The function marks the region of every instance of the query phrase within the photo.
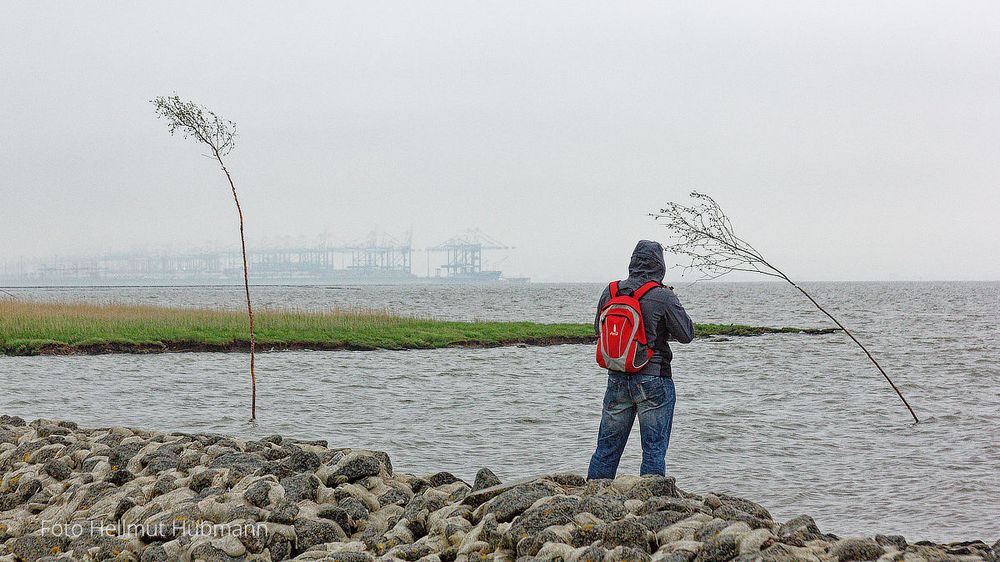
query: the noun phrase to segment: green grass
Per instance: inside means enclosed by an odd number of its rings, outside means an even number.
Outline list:
[[[11,355],[78,353],[183,351],[223,351],[248,349],[247,315],[239,311],[207,309],[186,309],[116,304],[42,303],[0,299],[0,353]],[[427,349],[458,346],[540,345],[556,343],[587,342],[594,338],[590,324],[540,324],[524,322],[454,322],[400,317],[380,312],[332,311],[323,313],[281,310],[262,310],[255,313],[255,334],[258,349]],[[798,332],[802,330],[714,324],[697,326],[698,335],[751,335],[785,331]]]

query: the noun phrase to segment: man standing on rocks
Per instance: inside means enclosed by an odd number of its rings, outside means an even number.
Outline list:
[[[665,458],[672,426],[675,392],[670,365],[672,353],[666,340],[671,337],[682,343],[689,343],[694,337],[693,323],[671,288],[662,285],[665,273],[665,265],[662,246],[657,242],[641,239],[636,246],[630,261],[628,278],[618,282],[618,294],[631,294],[651,280],[658,285],[640,296],[639,302],[647,341],[654,353],[647,364],[637,374],[609,370],[596,451],[591,458],[587,479],[615,479],[618,466],[636,417],[639,419],[641,441],[643,453],[640,474],[665,475]],[[600,334],[601,312],[612,297],[610,286],[605,288],[599,302],[594,331]]]

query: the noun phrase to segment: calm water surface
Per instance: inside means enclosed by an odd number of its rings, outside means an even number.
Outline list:
[[[1000,283],[843,283],[806,286],[871,347],[923,420],[913,426],[904,406],[860,351],[844,335],[785,335],[700,341],[674,349],[678,401],[667,467],[685,490],[725,491],[761,501],[781,520],[803,513],[813,515],[822,529],[841,534],[899,533],[913,540],[1000,539],[1000,364]],[[591,346],[470,350],[269,353],[258,356],[258,426],[246,424],[248,401],[245,354],[184,354],[77,357],[0,357],[0,413],[70,419],[85,425],[129,424],[155,428],[251,435],[278,433],[388,451],[398,469],[421,474],[445,469],[470,480],[479,467],[488,466],[505,479],[563,470],[584,473],[594,444],[605,378],[593,362]],[[552,321],[590,322],[600,287],[595,285],[419,286],[257,287],[254,294],[259,305],[311,309],[373,307],[408,314],[462,319],[526,319],[531,312]],[[699,284],[677,290],[696,321],[825,327],[830,324],[789,286],[762,284]],[[16,289],[14,294],[33,299],[138,302],[190,306],[239,306],[239,287]],[[640,458],[637,433],[626,451],[620,473],[637,473]]]

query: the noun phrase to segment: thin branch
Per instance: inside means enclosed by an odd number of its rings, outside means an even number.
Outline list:
[[[696,269],[712,275],[717,278],[735,271],[754,273],[782,279],[790,284],[804,295],[858,345],[904,403],[915,422],[920,422],[914,411],[901,392],[872,354],[845,326],[781,270],[771,264],[755,247],[737,235],[731,221],[715,200],[706,194],[691,192],[691,197],[697,201],[694,205],[686,206],[673,202],[668,203],[660,212],[651,214],[656,220],[664,219],[673,240],[663,246],[665,251],[688,258],[690,262],[684,270]]]

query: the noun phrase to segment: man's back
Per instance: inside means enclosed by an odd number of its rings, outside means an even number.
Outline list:
[[[681,343],[689,343],[694,337],[693,323],[676,296],[670,288],[661,286],[650,291],[640,300],[641,310],[646,331],[646,340],[654,351],[654,355],[640,374],[669,376],[672,353],[667,342],[670,336]],[[626,293],[631,293],[647,282],[652,281],[662,284],[666,269],[661,245],[655,241],[642,240],[637,245],[632,255],[629,266],[629,277],[619,282],[619,290]],[[609,287],[605,287],[598,304],[595,320],[595,333],[599,332],[600,311],[611,298]]]

